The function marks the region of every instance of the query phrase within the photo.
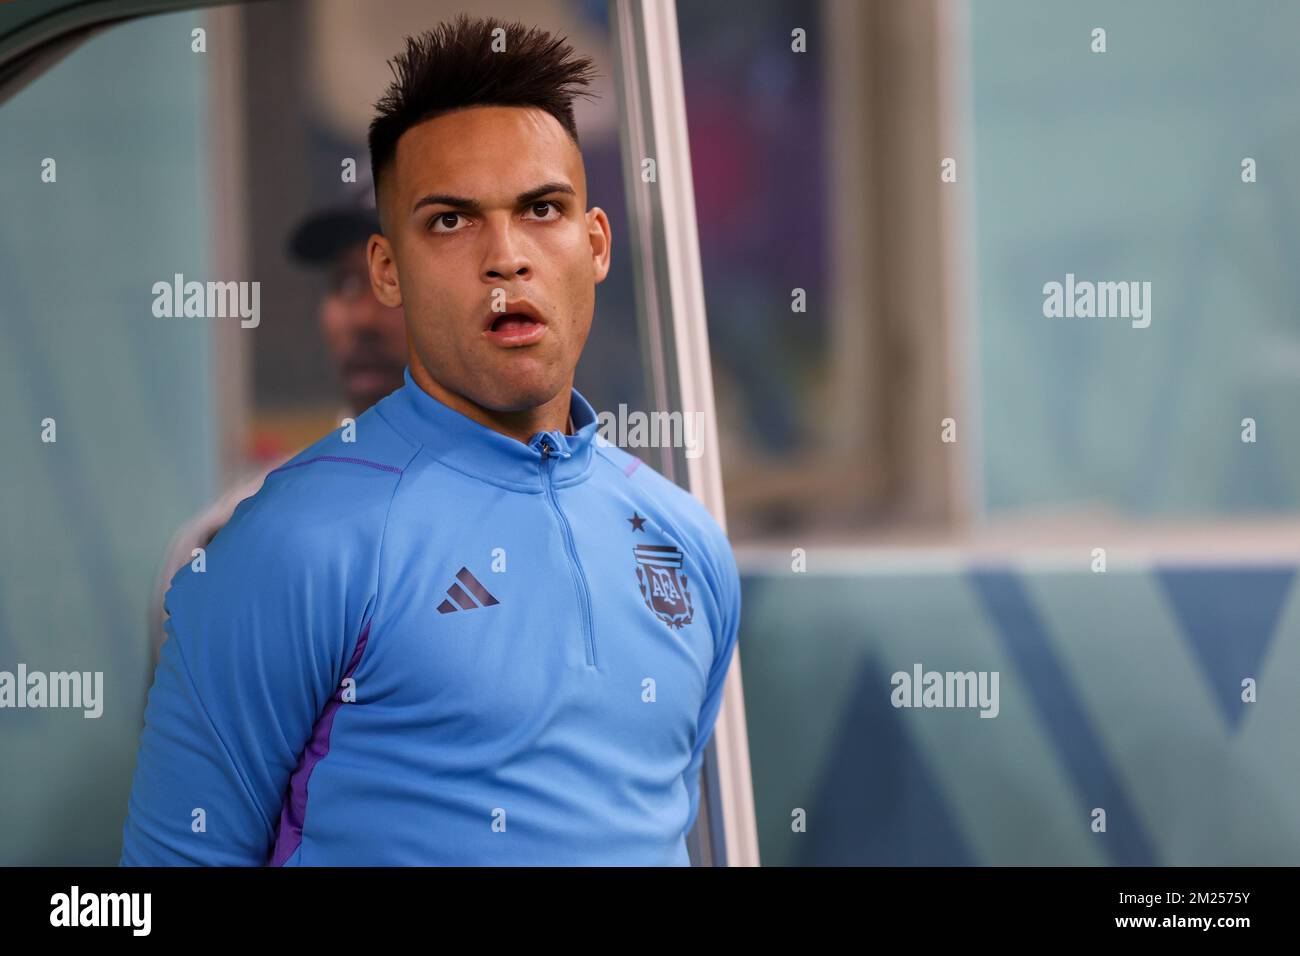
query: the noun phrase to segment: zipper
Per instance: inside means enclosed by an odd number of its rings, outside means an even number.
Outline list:
[[[596,668],[590,592],[578,557],[571,527],[558,502],[553,483],[554,460],[551,456],[551,444],[545,436],[541,440],[541,460],[539,464],[546,488],[548,498],[560,522],[564,535],[571,573],[579,600],[584,633],[585,652],[588,666]]]

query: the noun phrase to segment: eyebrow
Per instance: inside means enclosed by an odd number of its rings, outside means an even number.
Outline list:
[[[476,214],[482,211],[482,204],[479,200],[447,194],[428,194],[417,200],[411,211],[411,215],[428,205],[446,205],[454,209]],[[538,200],[542,197],[554,193],[560,193],[576,196],[574,189],[567,183],[553,180],[519,194],[516,198],[516,206],[525,206]]]

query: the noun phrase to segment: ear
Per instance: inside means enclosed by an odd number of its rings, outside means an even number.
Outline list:
[[[391,244],[387,238],[379,234],[371,234],[367,247],[368,269],[373,293],[376,299],[385,306],[398,307],[402,306],[402,299],[399,276]]]
[[[608,218],[601,207],[594,207],[586,213],[589,239],[591,243],[594,280],[596,284],[603,282],[609,272],[611,252],[611,231]]]

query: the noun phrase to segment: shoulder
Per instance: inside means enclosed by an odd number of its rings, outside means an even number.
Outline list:
[[[175,573],[192,559],[196,549],[206,549],[217,533],[230,519],[232,514],[241,502],[257,493],[269,472],[288,459],[281,457],[264,465],[232,485],[202,511],[194,515],[178,528],[167,545],[155,590],[155,607],[161,611],[162,597]]]
[[[335,552],[349,543],[363,544],[382,535],[390,502],[405,470],[420,449],[392,429],[373,407],[345,427],[341,426],[266,473],[255,493],[241,499],[211,545],[235,541],[276,554],[306,551],[313,554],[319,546]]]
[[[379,561],[391,503],[403,473],[419,449],[395,433],[371,410],[357,418],[354,427],[336,429],[267,473],[255,493],[243,499],[207,546],[201,564],[183,564],[173,577],[164,604],[172,625],[194,636],[208,626],[203,622],[238,620],[264,627],[269,622],[286,629],[310,626],[319,630],[327,620],[342,624],[330,634],[355,634],[377,586]]]
[[[379,406],[374,406],[359,416],[322,437],[268,473],[267,484],[274,477],[276,482],[326,491],[336,486],[363,487],[373,491],[395,482],[418,451],[418,446],[396,431],[381,413]]]
[[[234,483],[203,510],[190,518],[175,533],[168,548],[169,564],[177,566],[190,560],[192,549],[200,547],[206,548],[217,532],[226,524],[237,507],[242,501],[256,494],[261,487],[268,473],[288,460],[286,455],[266,464]]]
[[[652,505],[660,518],[670,524],[682,543],[703,558],[718,586],[739,588],[739,576],[731,544],[724,530],[705,505],[691,493],[630,453],[616,445],[597,443],[594,448],[595,455],[604,463],[603,468],[617,470]]]

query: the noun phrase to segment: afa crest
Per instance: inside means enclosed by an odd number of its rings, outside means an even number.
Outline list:
[[[637,563],[636,572],[641,593],[647,607],[671,628],[680,628],[692,622],[693,612],[687,576],[682,568],[684,559],[681,551],[675,547],[663,545],[640,545],[633,548]]]

